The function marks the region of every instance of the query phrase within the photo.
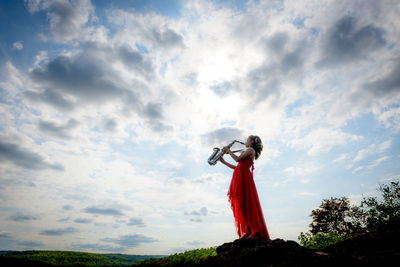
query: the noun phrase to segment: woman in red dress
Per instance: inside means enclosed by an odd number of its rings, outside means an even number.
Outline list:
[[[257,192],[253,178],[253,171],[254,169],[253,160],[258,158],[263,148],[261,140],[258,136],[254,136],[250,135],[245,144],[247,149],[237,156],[227,147],[222,148],[239,164],[236,166],[227,162],[221,157],[219,161],[234,170],[230,186],[227,194],[229,199],[235,220],[235,224],[239,238],[259,239],[264,238],[270,240]]]

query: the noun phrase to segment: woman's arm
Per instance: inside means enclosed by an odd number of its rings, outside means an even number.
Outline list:
[[[236,162],[238,162],[246,158],[247,157],[252,155],[256,153],[255,152],[254,149],[250,147],[243,152],[238,156],[237,156],[230,150],[231,149],[226,147],[224,148]]]
[[[223,157],[222,157],[219,159],[221,162],[222,163],[229,167],[233,169],[235,169],[236,166],[229,163],[225,161]]]

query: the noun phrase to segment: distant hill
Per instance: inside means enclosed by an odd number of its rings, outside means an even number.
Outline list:
[[[400,258],[400,226],[395,230],[380,232],[372,232],[361,234],[321,250],[308,249],[291,240],[286,241],[278,238],[270,241],[263,239],[256,240],[240,239],[207,249],[197,249],[171,255],[135,255],[113,254],[99,254],[80,252],[56,251],[25,251],[21,252],[11,251],[0,252],[0,266],[124,266],[144,266],[148,267],[169,266],[188,266],[195,267],[213,266],[222,267],[227,266],[231,267],[240,266],[252,267],[271,266],[277,267],[284,266],[322,266],[326,267],[341,266],[399,266]]]
[[[146,259],[165,257],[168,255],[137,255],[115,254],[100,254],[83,252],[63,251],[43,251],[39,250],[37,251],[0,251],[0,266],[132,266],[132,264]]]

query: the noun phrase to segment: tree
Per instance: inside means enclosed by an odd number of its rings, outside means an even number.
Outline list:
[[[371,231],[372,230],[381,230],[400,229],[400,184],[397,180],[397,182],[391,182],[387,184],[380,185],[378,190],[382,193],[382,200],[384,201],[379,201],[377,197],[364,198],[360,206],[364,213],[366,225],[366,228]]]
[[[350,234],[361,229],[363,225],[362,224],[363,212],[359,208],[354,206],[351,208],[349,200],[347,197],[337,198],[332,197],[329,199],[324,199],[318,209],[312,210],[311,215],[313,219],[312,223],[309,225],[311,228],[310,232],[314,235],[318,233],[334,233],[338,235],[346,234]]]
[[[361,202],[360,206],[351,206],[347,197],[324,199],[318,209],[312,210],[311,215],[313,219],[312,223],[309,225],[311,229],[309,234],[301,232],[298,238],[302,246],[320,249],[352,237],[355,233],[367,231],[387,231],[400,229],[400,181],[379,185],[379,190],[382,194],[381,198],[374,197],[364,198]]]

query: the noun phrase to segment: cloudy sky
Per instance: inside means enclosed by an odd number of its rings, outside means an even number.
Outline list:
[[[265,1],[103,0],[42,0],[0,1],[0,250],[50,249],[135,254],[169,254],[191,249],[218,245],[237,239],[232,212],[226,195],[233,171],[222,164],[209,166],[207,161],[213,147],[226,145],[235,139],[245,141],[249,134],[259,135],[265,146],[259,160],[255,161],[254,177],[268,229],[272,238],[297,240],[298,233],[308,231],[311,210],[318,207],[324,198],[348,196],[355,205],[365,196],[374,195],[380,183],[400,178],[400,6],[399,1],[349,0],[321,1]]]

